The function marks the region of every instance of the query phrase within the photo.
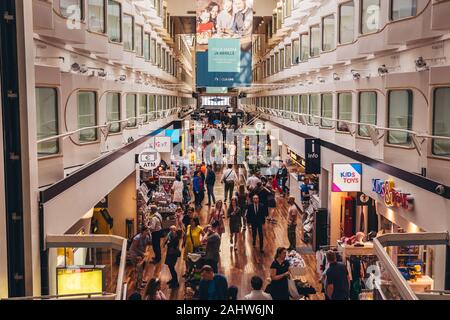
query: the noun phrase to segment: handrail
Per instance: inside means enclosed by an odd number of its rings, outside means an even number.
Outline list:
[[[138,116],[125,119],[107,122],[105,124],[81,128],[73,131],[68,132],[54,136],[48,137],[37,141],[38,144],[59,139],[68,137],[80,132],[87,130],[106,128],[113,124],[130,122],[132,120],[142,120],[152,115],[160,115],[161,118],[167,117],[173,109],[163,110],[153,111],[149,113]],[[158,118],[154,117],[151,121],[154,121]],[[142,122],[137,125],[144,125]],[[123,128],[127,129],[128,127]]]
[[[450,136],[436,136],[405,129],[383,127],[372,124],[357,122],[346,120],[324,117],[310,114],[291,112],[293,111],[278,110],[274,109],[266,108],[272,115],[280,117],[283,112],[289,114],[297,116],[302,116],[315,119],[324,120],[332,122],[345,123],[358,126],[363,126],[370,127],[376,130],[388,131],[401,132],[416,136],[418,138],[430,139],[439,140],[450,140]],[[315,123],[306,123],[307,125],[312,126],[320,126],[320,121],[312,121]]]
[[[446,231],[445,233],[410,233],[402,234],[398,233],[381,235],[373,240],[374,249],[377,256],[391,276],[394,284],[398,290],[402,298],[406,300],[420,300],[414,292],[401,274],[396,265],[392,260],[385,249],[385,247],[394,246],[417,245],[449,245],[449,235]]]
[[[125,271],[127,248],[127,239],[118,236],[110,235],[85,235],[81,236],[77,235],[47,235],[45,241],[45,248],[59,248],[63,247],[80,248],[107,248],[119,250],[121,251],[121,255],[116,287],[115,299],[119,301],[122,297],[123,282]]]
[[[101,300],[105,299],[106,300],[111,300],[116,298],[116,294],[112,293],[102,292],[99,292],[95,293],[84,293],[74,294],[54,295],[34,296],[18,297],[1,299],[4,300],[9,300],[13,301],[24,300],[45,300],[66,299],[77,298],[82,299],[86,299],[85,297],[89,298],[87,299]]]

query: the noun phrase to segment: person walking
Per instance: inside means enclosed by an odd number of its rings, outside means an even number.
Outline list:
[[[231,199],[231,204],[229,208],[228,209],[229,225],[230,231],[230,249],[231,247],[232,249],[234,245],[234,250],[237,251],[238,249],[238,241],[239,235],[241,231],[242,225],[242,213],[240,208],[238,204],[238,200],[236,196]]]
[[[163,235],[162,224],[162,217],[158,211],[157,213],[157,207],[155,206],[151,206],[150,208],[151,216],[149,230],[150,228],[152,239],[152,246],[155,256],[152,261],[152,263],[156,264],[160,262],[161,260],[161,239]]]
[[[277,176],[278,182],[281,188],[283,197],[284,197],[287,195],[287,191],[288,189],[286,185],[288,178],[288,171],[285,163],[282,163],[281,167],[278,171]]]
[[[221,200],[217,201],[215,207],[211,209],[209,221],[208,220],[209,225],[213,225],[216,221],[217,223],[217,231],[220,236],[225,232],[225,227],[224,223],[225,211],[223,207],[223,203]]]
[[[250,191],[256,188],[259,182],[261,182],[261,181],[256,175],[254,171],[251,176],[247,179],[247,187],[249,191]]]
[[[274,217],[274,213],[276,206],[276,190],[272,188],[272,183],[270,182],[265,178],[262,180],[266,195],[266,202],[268,213],[268,218],[267,220],[272,223],[277,223],[276,219]]]
[[[252,290],[249,294],[244,297],[244,300],[262,301],[265,300],[272,300],[272,298],[270,294],[263,292],[262,288],[263,284],[263,280],[259,277],[254,275],[251,279],[251,284]]]
[[[145,226],[141,231],[141,232],[134,236],[132,240],[131,245],[127,253],[127,262],[135,266],[138,262],[138,258],[139,256],[142,260],[145,256],[147,246],[151,244],[151,238],[150,231]]]
[[[200,209],[201,205],[201,180],[200,173],[198,170],[195,174],[193,181],[193,191],[194,195],[195,209],[198,210]]]
[[[288,212],[288,224],[287,231],[289,243],[290,245],[288,250],[296,250],[296,230],[299,213],[295,203],[295,198],[291,196],[288,200],[289,207]]]
[[[228,194],[230,199],[230,201],[233,195],[235,183],[238,182],[238,178],[236,173],[233,169],[233,165],[228,163],[228,167],[223,173],[221,181],[224,185],[225,189],[225,194],[224,199],[225,197],[225,204],[226,203],[228,199]]]
[[[186,232],[184,236],[183,242],[184,254],[184,260],[186,264],[186,274],[189,270],[188,259],[188,254],[198,252],[201,247],[202,243],[201,242],[201,238],[204,234],[203,228],[200,226],[200,222],[198,218],[192,218],[189,225],[187,227]]]
[[[269,290],[273,300],[289,300],[290,295],[289,293],[288,280],[290,277],[289,267],[289,263],[286,259],[287,252],[286,248],[281,247],[276,250],[276,254],[273,262],[270,268],[270,275],[271,279],[270,290]]]
[[[264,254],[264,243],[263,226],[265,222],[266,215],[266,211],[262,204],[259,201],[259,195],[254,195],[252,199],[252,203],[248,206],[247,213],[247,220],[251,225],[252,229],[253,243],[253,247],[257,246],[256,245],[256,238],[258,234],[258,238],[259,236],[260,252]]]
[[[213,268],[208,265],[204,265],[201,270],[201,278],[199,286],[199,300],[226,300],[228,291],[228,281],[224,276],[219,274],[215,274]]]
[[[221,240],[220,236],[217,231],[218,222],[217,221],[212,225],[206,227],[207,231],[206,242],[206,250],[204,260],[205,258],[205,264],[210,265],[215,273],[218,273],[218,265],[220,258],[220,246]]]
[[[179,247],[180,241],[180,233],[176,226],[171,226],[165,245],[167,248],[166,258],[165,263],[168,267],[172,277],[168,284],[170,288],[179,288],[178,276],[175,267],[177,261],[181,254]]]
[[[329,251],[326,253],[326,257],[329,264],[329,267],[325,273],[326,281],[326,294],[328,299],[333,300],[349,300],[349,295],[350,281],[348,273],[346,266],[342,263],[337,262],[336,252],[332,251]]]
[[[214,192],[214,187],[216,179],[216,176],[211,164],[207,166],[206,181],[205,179],[208,196],[208,206],[211,206],[211,204],[216,204],[216,200]]]
[[[178,174],[173,184],[171,189],[173,193],[172,200],[174,204],[181,205],[183,202],[183,193],[184,185],[182,181],[181,182],[181,178]]]
[[[238,198],[238,205],[240,209],[241,213],[243,229],[243,231],[245,231],[247,227],[247,216],[246,218],[247,213],[248,199],[248,195],[246,191],[245,186],[246,185],[242,184],[240,185],[239,186],[239,190],[236,194],[237,200]]]

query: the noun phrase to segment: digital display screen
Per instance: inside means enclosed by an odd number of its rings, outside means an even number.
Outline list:
[[[102,268],[84,267],[73,267],[69,268],[57,268],[57,294],[60,295],[78,294],[93,293],[100,293],[104,291],[104,271]]]

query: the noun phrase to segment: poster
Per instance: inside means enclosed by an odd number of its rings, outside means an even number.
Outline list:
[[[250,86],[252,81],[252,44],[253,22],[253,0],[197,0],[197,32],[196,36],[197,66],[197,87],[227,87]]]
[[[333,164],[333,177],[332,192],[361,192],[362,182],[362,164],[358,163],[351,164]]]

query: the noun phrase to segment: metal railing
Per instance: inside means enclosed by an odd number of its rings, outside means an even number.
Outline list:
[[[415,300],[424,299],[431,300],[436,298],[448,300],[450,299],[450,295],[438,294],[434,294],[433,292],[416,294],[412,289],[400,272],[396,264],[393,262],[385,248],[395,246],[444,245],[449,245],[449,235],[446,231],[442,233],[402,233],[386,234],[375,238],[373,242],[376,255],[389,275],[392,282],[402,299],[407,300]]]

